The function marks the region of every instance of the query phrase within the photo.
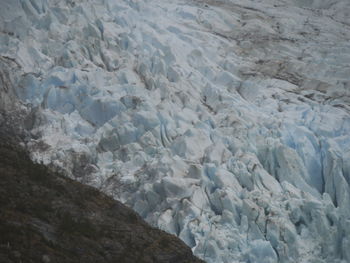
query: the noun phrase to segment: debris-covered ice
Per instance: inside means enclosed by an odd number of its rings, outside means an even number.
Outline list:
[[[180,237],[192,248],[195,254],[209,262],[254,262],[258,263],[287,262],[350,262],[350,1],[265,0],[261,1],[215,0],[88,0],[84,1],[60,0],[1,0],[0,19],[0,84],[10,81],[14,86],[16,95],[30,111],[26,124],[33,138],[27,143],[34,159],[64,170],[76,179],[99,188],[130,206],[150,223]],[[9,76],[3,75],[5,63],[14,65]]]

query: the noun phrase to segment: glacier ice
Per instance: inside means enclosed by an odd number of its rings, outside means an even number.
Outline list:
[[[76,179],[101,189],[134,209],[151,224],[178,236],[192,248],[195,254],[209,262],[350,262],[350,211],[350,28],[349,5],[347,0],[318,1],[292,0],[239,1],[235,0],[208,1],[112,0],[63,1],[53,0],[2,0],[0,14],[0,67],[2,77],[6,64],[12,64],[11,75],[7,81],[13,84],[15,94],[30,113],[26,122],[32,136],[27,145],[35,159],[62,170]],[[1,103],[6,103],[5,89],[0,92]]]

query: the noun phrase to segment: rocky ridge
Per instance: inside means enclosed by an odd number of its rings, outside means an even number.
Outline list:
[[[94,188],[86,186],[49,170],[46,166],[33,163],[28,155],[18,143],[18,139],[3,133],[5,127],[1,125],[0,138],[0,258],[0,263],[31,262],[57,263],[82,262],[175,262],[203,262],[193,256],[191,250],[179,239],[162,231],[152,228],[129,208],[99,192]]]

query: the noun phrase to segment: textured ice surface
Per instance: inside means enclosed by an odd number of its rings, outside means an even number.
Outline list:
[[[272,0],[256,1],[221,0],[217,1],[117,0],[56,1],[52,0],[1,0],[0,19],[0,55],[3,60],[13,59],[19,66],[20,77],[13,79],[17,96],[32,111],[28,118],[28,126],[33,138],[28,144],[34,158],[64,170],[74,178],[99,188],[130,206],[152,224],[178,236],[190,246],[196,255],[210,262],[350,262],[350,91],[350,9],[348,1],[276,1]]]

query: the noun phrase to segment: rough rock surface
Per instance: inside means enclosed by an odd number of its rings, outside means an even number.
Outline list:
[[[166,262],[203,262],[193,256],[191,250],[180,240],[174,236],[151,227],[129,208],[99,192],[95,189],[49,171],[45,166],[33,163],[23,149],[17,145],[17,140],[0,132],[0,263],[39,262],[49,263],[98,262]]]
[[[26,112],[25,127],[30,133],[27,145],[34,159],[64,171],[77,180],[95,186],[131,207],[151,224],[176,235],[192,248],[195,254],[209,262],[350,262],[350,208],[350,65],[349,0],[187,0],[86,0],[82,1],[60,0],[1,0],[0,19],[0,47],[1,67],[11,68],[9,76],[2,77],[11,87]]]

